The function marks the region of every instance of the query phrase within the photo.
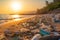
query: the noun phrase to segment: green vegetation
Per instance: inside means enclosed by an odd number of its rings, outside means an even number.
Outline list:
[[[60,8],[60,2],[53,2],[55,3],[51,3],[49,4],[45,7],[41,9],[39,9],[37,10],[37,14],[45,14],[49,12],[50,11],[54,10],[58,8]]]
[[[60,8],[60,2],[54,2],[56,3],[52,3],[47,6],[47,7],[49,11],[52,10],[59,8]]]

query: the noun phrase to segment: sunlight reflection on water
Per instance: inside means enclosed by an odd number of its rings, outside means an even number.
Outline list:
[[[12,18],[16,19],[20,18],[20,15],[12,15]]]

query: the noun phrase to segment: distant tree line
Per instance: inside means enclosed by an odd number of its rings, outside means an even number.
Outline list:
[[[59,8],[60,8],[60,2],[54,2],[56,3],[52,3],[47,6],[47,7],[49,11],[52,10]]]
[[[50,11],[54,10],[58,8],[60,8],[60,2],[53,2],[55,3],[51,3],[49,4],[45,7],[41,9],[37,9],[37,13],[35,14],[45,14],[49,12]]]

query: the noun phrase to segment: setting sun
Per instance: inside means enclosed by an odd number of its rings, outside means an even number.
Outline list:
[[[11,5],[10,5],[12,10],[16,12],[17,11],[21,10],[22,6],[22,4],[18,2],[12,2]]]

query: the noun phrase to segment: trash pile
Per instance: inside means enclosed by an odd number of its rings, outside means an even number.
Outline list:
[[[7,28],[6,30],[5,29],[3,33],[0,33],[0,40],[33,40],[33,38],[36,38],[34,37],[36,34],[39,34],[42,35],[40,36],[41,37],[41,36],[44,36],[47,35],[47,34],[50,35],[50,33],[51,31],[54,31],[56,30],[53,24],[54,22],[53,22],[51,17],[44,17],[44,16],[40,17],[37,18],[37,16],[35,16],[35,18],[27,20],[26,22],[17,24],[17,26],[14,25],[10,25],[10,28]],[[57,32],[55,35],[58,34]],[[46,34],[45,31],[46,31]],[[45,34],[44,33],[45,33]],[[39,37],[39,36],[38,37]]]

